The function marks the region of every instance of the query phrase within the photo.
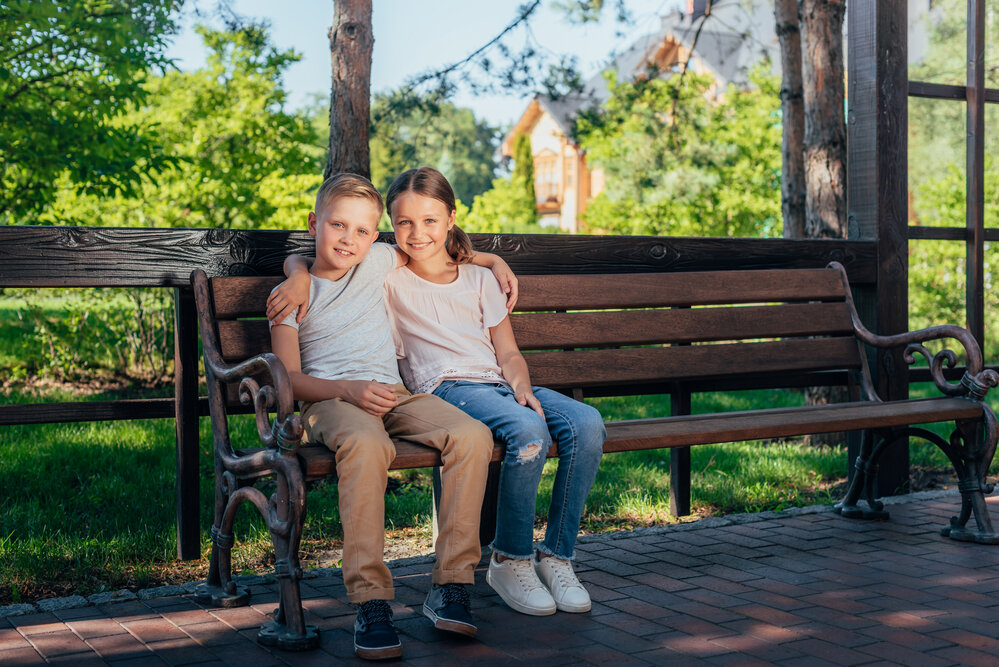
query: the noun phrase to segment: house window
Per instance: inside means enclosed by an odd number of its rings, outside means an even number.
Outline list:
[[[559,181],[557,169],[558,163],[556,156],[543,154],[535,157],[535,189],[537,204],[558,201],[558,191]]]

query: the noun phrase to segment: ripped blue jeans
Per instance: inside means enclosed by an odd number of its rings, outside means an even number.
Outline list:
[[[539,387],[532,388],[545,413],[544,419],[533,410],[517,403],[512,389],[504,384],[460,381],[445,381],[434,391],[436,395],[487,425],[495,438],[507,446],[500,477],[496,535],[492,545],[493,550],[510,558],[526,559],[534,554],[533,530],[538,488],[547,452],[554,440],[559,455],[544,541],[537,547],[539,551],[570,560],[574,558],[574,547],[586,498],[597,473],[606,433],[600,414],[596,409],[551,390]]]

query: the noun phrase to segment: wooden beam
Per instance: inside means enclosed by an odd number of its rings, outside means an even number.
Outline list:
[[[875,239],[877,247],[877,293],[873,325],[878,334],[889,335],[906,331],[908,323],[907,150],[907,97],[909,88],[907,66],[907,3],[894,0],[856,0],[850,4],[848,15],[849,112],[848,117],[848,173],[849,213],[851,238]],[[874,369],[878,391],[885,400],[903,399],[908,396],[907,369],[900,351],[879,351]],[[908,489],[908,448],[904,443],[883,457],[878,483],[881,490]]]
[[[305,232],[256,230],[152,229],[29,226],[0,226],[0,287],[188,287],[192,269],[202,268],[211,276],[280,276],[282,262],[289,253],[314,254],[314,240]],[[476,250],[498,253],[520,274],[676,272],[776,268],[821,268],[834,259],[845,265],[852,285],[874,284],[876,277],[875,245],[866,241],[598,236],[472,234]],[[386,232],[381,238],[390,243],[394,237]]]

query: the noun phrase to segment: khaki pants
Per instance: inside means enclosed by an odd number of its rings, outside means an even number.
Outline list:
[[[308,442],[325,444],[335,455],[338,478],[339,506],[344,534],[343,577],[350,602],[358,604],[374,599],[393,599],[394,593],[391,575],[383,559],[385,522],[384,517],[384,497],[388,468],[395,456],[394,437],[432,447],[442,454],[442,493],[439,516],[439,535],[435,545],[436,561],[432,577],[434,584],[454,583],[469,584],[474,583],[474,568],[480,558],[479,521],[493,439],[489,428],[430,393],[412,395],[400,384],[393,387],[399,400],[398,405],[383,417],[377,417],[341,399],[304,404],[302,411]]]

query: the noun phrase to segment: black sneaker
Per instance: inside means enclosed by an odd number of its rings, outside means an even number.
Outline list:
[[[354,627],[354,645],[356,655],[361,658],[371,660],[387,659],[401,657],[402,649],[400,640],[392,622],[392,612],[388,603],[384,600],[370,600],[358,606]]]
[[[469,594],[465,586],[460,584],[451,583],[438,586],[433,585],[423,605],[423,612],[434,624],[437,629],[472,637],[476,637],[477,631],[470,612]]]

